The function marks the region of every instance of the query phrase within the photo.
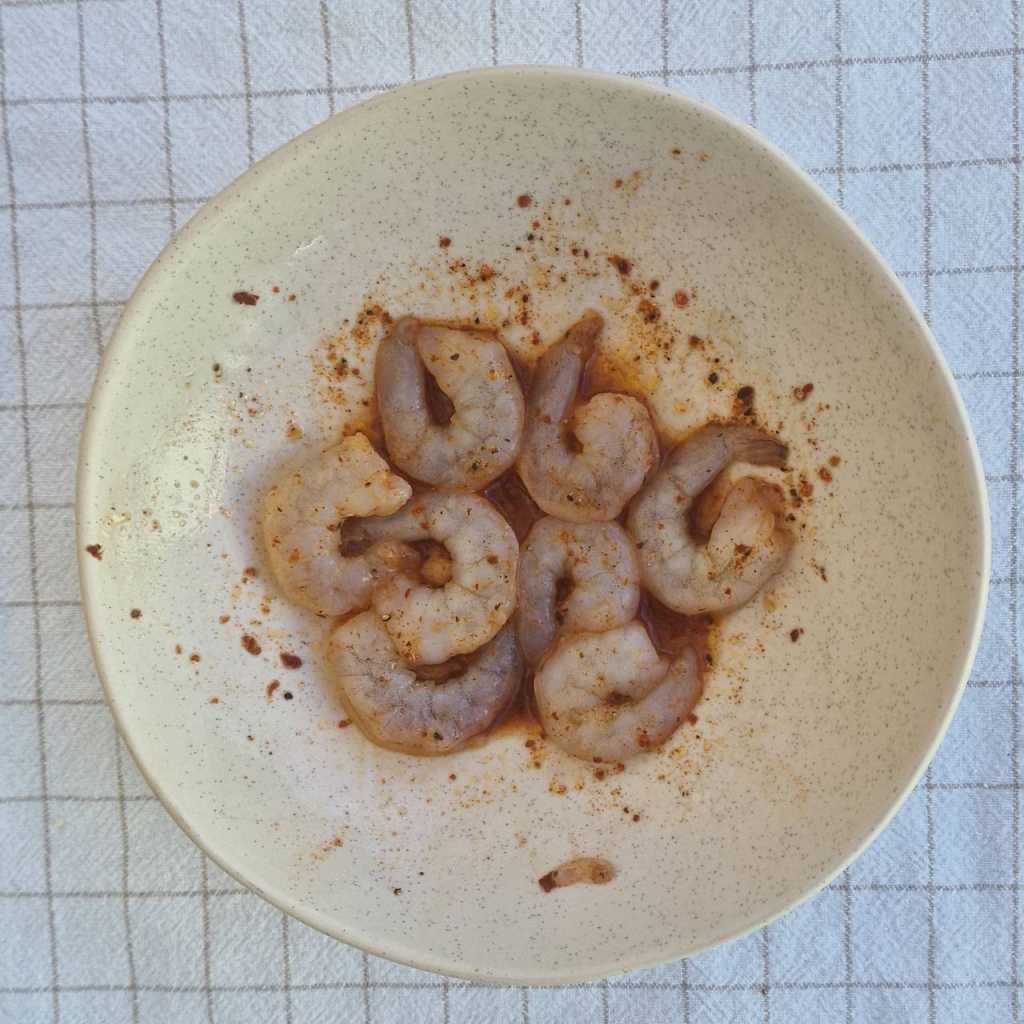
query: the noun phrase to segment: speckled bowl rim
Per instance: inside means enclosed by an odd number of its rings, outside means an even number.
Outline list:
[[[405,965],[472,982],[521,985],[557,985],[582,983],[703,953],[757,931],[814,896],[845,870],[876,838],[896,814],[923,775],[950,725],[969,678],[984,622],[991,565],[991,524],[983,465],[963,400],[938,344],[905,287],[865,235],[806,172],[759,132],[706,104],[659,85],[614,74],[566,67],[518,65],[494,68],[469,69],[412,83],[370,98],[327,119],[273,151],[212,198],[165,247],[140,280],[120,317],[119,324],[103,355],[89,402],[78,453],[76,485],[76,539],[82,606],[94,660],[116,727],[147,783],[183,832],[228,875],[297,920],[363,951]],[[116,350],[127,343],[123,326],[154,286],[166,263],[179,247],[191,243],[219,213],[221,204],[243,194],[252,175],[262,173],[274,163],[285,160],[296,141],[335,131],[354,110],[390,102],[394,95],[422,90],[445,78],[467,82],[506,77],[536,76],[556,87],[560,80],[588,80],[670,100],[741,135],[748,144],[766,151],[781,173],[797,188],[802,188],[834,211],[858,242],[865,257],[881,270],[911,315],[953,401],[975,478],[982,561],[974,615],[960,679],[946,712],[919,763],[877,824],[869,830],[840,863],[808,883],[803,893],[778,910],[739,930],[726,930],[696,948],[666,948],[657,957],[623,958],[613,971],[575,969],[556,974],[489,977],[421,951],[377,944],[370,935],[356,934],[315,910],[300,905],[285,894],[234,866],[232,853],[212,847],[190,824],[185,815],[150,773],[132,743],[98,637],[94,609],[96,598],[84,568],[82,522],[90,482],[83,471],[89,450],[99,441],[96,430],[105,369]]]

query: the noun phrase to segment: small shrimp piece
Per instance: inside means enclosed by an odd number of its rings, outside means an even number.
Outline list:
[[[433,541],[449,556],[433,550],[426,562],[428,574],[399,571],[374,588],[373,602],[402,658],[411,665],[438,664],[460,654],[470,653],[492,638],[508,620],[514,608],[519,544],[510,526],[490,502],[478,495],[433,493],[417,499],[396,515],[359,524],[369,538],[409,544]]]
[[[778,487],[765,480],[748,476],[733,482],[722,472],[735,462],[780,467],[787,457],[787,446],[758,428],[734,425],[710,425],[702,428],[674,449],[658,473],[632,503],[627,524],[639,551],[643,583],[669,608],[687,614],[724,611],[743,606],[785,564],[793,539],[784,525],[783,497]]]
[[[523,666],[511,625],[503,629],[467,662],[451,665],[452,673],[436,679],[405,664],[381,618],[374,611],[365,611],[344,622],[333,631],[328,644],[329,663],[348,713],[369,739],[382,746],[410,754],[434,755],[452,752],[489,727],[514,699],[522,678]]]
[[[546,517],[536,523],[522,546],[519,560],[517,621],[520,643],[527,662],[533,666],[541,660],[559,632],[600,632],[626,623],[636,617],[639,604],[639,564],[633,543],[623,528],[614,522],[573,524]]]
[[[263,501],[263,534],[272,570],[287,598],[323,616],[333,616],[369,606],[372,588],[395,564],[403,562],[403,552],[397,545],[383,544],[352,554],[343,554],[337,530],[346,518],[392,514],[405,504],[412,493],[408,483],[393,473],[363,433],[356,433],[316,455],[288,473],[270,488]]]
[[[616,874],[614,866],[604,858],[590,857],[579,857],[571,860],[550,871],[538,879],[541,889],[546,893],[558,888],[582,883],[603,885],[613,880]]]
[[[658,456],[658,443],[649,413],[638,399],[615,393],[600,393],[577,406],[577,396],[584,370],[603,326],[602,317],[590,311],[541,357],[537,365],[529,397],[522,450],[518,462],[519,473],[533,500],[548,514],[576,523],[613,520],[631,498],[639,489]]]
[[[577,758],[605,761],[621,761],[662,744],[690,713],[701,695],[702,685],[697,654],[690,646],[673,660],[659,655],[641,622],[635,621],[601,633],[579,633],[563,636],[538,670],[534,682],[536,703],[545,731],[558,746]]]
[[[423,323],[412,316],[400,319],[378,350],[376,366],[376,392],[387,450],[396,466],[421,481],[443,489],[473,491],[483,488],[514,463],[521,443],[524,420],[524,402],[520,385],[504,346],[495,333]],[[432,404],[430,388],[441,390]]]

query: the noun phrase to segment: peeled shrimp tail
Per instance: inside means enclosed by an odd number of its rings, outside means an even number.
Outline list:
[[[474,656],[470,665],[459,675],[441,682],[418,678],[416,672],[403,662],[381,619],[373,611],[361,613],[334,629],[328,645],[329,662],[343,701],[352,718],[368,738],[379,745],[411,754],[434,755],[451,752],[491,726],[515,697],[522,678],[523,665],[511,626],[502,630]]]
[[[593,353],[596,341],[603,330],[604,323],[600,315],[590,312],[571,327],[560,341],[549,349],[537,364],[532,383],[528,408],[530,423],[546,416],[564,432],[568,432],[568,421],[586,365]]]
[[[722,470],[732,463],[782,467],[788,455],[788,447],[773,436],[755,427],[711,424],[698,430],[677,447],[666,461],[663,469],[672,479],[679,493],[691,500],[703,491]]]

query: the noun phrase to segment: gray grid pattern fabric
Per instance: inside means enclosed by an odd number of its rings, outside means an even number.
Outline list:
[[[1012,0],[669,0],[647,5],[638,0],[358,0],[0,0],[3,135],[0,174],[0,606],[5,681],[0,726],[0,1020],[20,1022],[426,1022],[498,1024],[763,1021],[1019,1021],[1021,1017],[1021,476],[1021,10]],[[934,328],[970,410],[981,447],[992,504],[994,559],[987,625],[972,679],[954,724],[926,777],[879,841],[831,886],[791,915],[726,949],[603,983],[550,990],[482,987],[450,981],[365,956],[287,919],[209,864],[164,814],[116,736],[89,659],[76,583],[72,506],[75,445],[97,360],[140,273],[200,205],[259,157],[329,114],[395,85],[462,67],[529,62],[585,65],[663,83],[755,125],[795,157],[868,234],[900,275]]]

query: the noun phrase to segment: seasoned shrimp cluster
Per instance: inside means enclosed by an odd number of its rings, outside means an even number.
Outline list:
[[[325,648],[333,685],[349,716],[372,742],[407,754],[436,755],[456,751],[490,728],[518,698],[526,672],[532,672],[534,705],[549,739],[573,757],[616,762],[657,749],[690,714],[703,689],[704,656],[685,627],[667,639],[660,623],[730,611],[749,601],[784,565],[792,545],[778,486],[742,466],[782,467],[788,449],[772,435],[748,425],[708,424],[661,459],[652,414],[638,397],[610,392],[585,394],[586,369],[604,329],[603,318],[589,311],[540,357],[526,395],[502,338],[494,331],[402,318],[378,349],[375,384],[385,452],[378,452],[364,434],[355,434],[289,468],[265,493],[262,523],[268,561],[285,597],[333,622]],[[504,505],[509,494],[521,495],[516,510]]]

